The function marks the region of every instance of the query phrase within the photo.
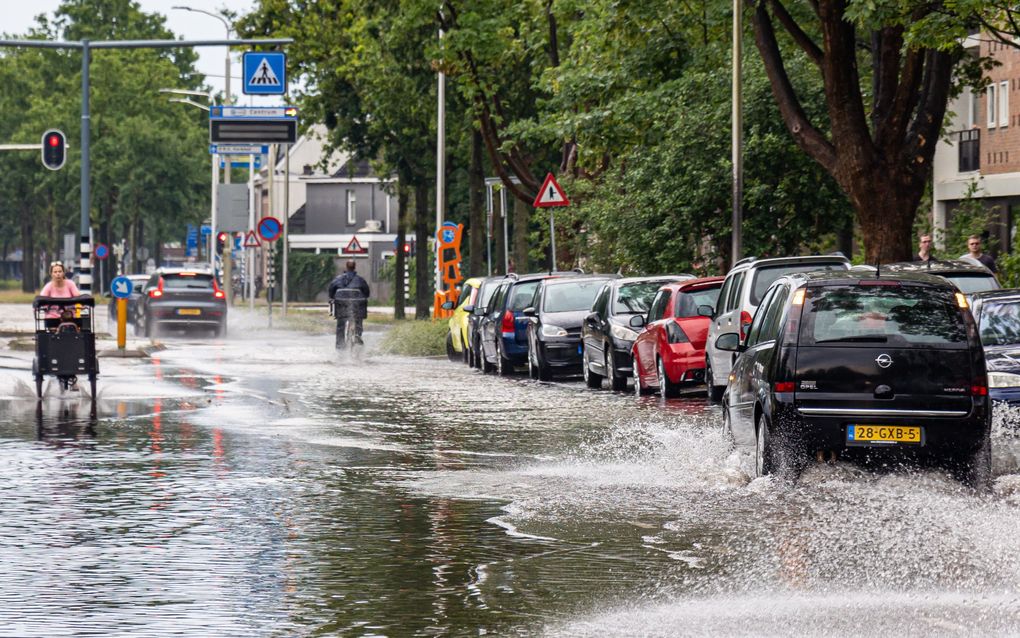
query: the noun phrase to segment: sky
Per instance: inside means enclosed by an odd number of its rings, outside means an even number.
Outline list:
[[[200,13],[172,9],[173,6],[187,6],[216,13],[225,9],[242,14],[252,11],[257,4],[256,0],[138,0],[141,10],[150,13],[159,13],[167,17],[166,26],[179,37],[192,40],[213,39],[223,39],[226,34],[223,23],[216,18]],[[26,3],[19,0],[0,0],[3,18],[0,22],[0,31],[17,35],[26,33],[35,23],[35,16],[44,13],[50,15],[61,5],[60,0],[32,0]],[[198,54],[197,70],[206,75],[206,81],[217,91],[224,89],[225,47],[199,47]],[[239,50],[232,53],[232,94],[237,96],[236,103],[261,105],[280,104],[282,97],[253,98],[241,95],[240,84],[241,64]]]

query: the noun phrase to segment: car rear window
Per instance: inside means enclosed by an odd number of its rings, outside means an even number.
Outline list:
[[[814,345],[828,343],[871,345],[884,344],[902,347],[914,345],[967,345],[966,325],[953,291],[920,286],[882,285],[878,286],[848,286],[809,288],[805,298],[800,335],[800,345]]]
[[[490,282],[484,282],[480,288],[479,295],[476,299],[476,307],[486,307],[496,291],[498,290],[499,285],[499,281],[494,281]]]
[[[669,281],[667,280],[639,282],[621,285],[617,291],[613,306],[613,314],[646,314],[656,292],[661,286]]]
[[[972,275],[956,274],[950,275],[942,275],[942,277],[950,281],[965,294],[971,294],[973,293],[1001,289],[996,279],[991,274],[976,274]]]
[[[993,302],[985,301],[981,310],[979,328],[981,341],[984,346],[1011,345],[1020,343],[1020,302],[1015,301]]]
[[[595,281],[580,281],[550,286],[544,296],[542,311],[550,313],[587,310],[591,308],[596,295],[605,282],[601,280]]]
[[[719,295],[720,287],[690,291],[679,294],[677,299],[674,315],[681,318],[688,317],[694,317],[699,315],[698,310],[699,306],[706,305],[715,308]]]
[[[208,275],[199,275],[165,274],[163,277],[163,291],[214,291],[212,276]]]
[[[510,302],[508,309],[514,312],[519,312],[532,305],[535,293],[539,283],[538,281],[532,281],[518,284],[513,287],[511,294]]]
[[[754,307],[758,306],[769,287],[781,276],[788,274],[819,271],[847,270],[847,265],[843,262],[836,262],[826,263],[812,262],[814,263],[788,264],[761,267],[756,269],[750,293],[750,302]]]

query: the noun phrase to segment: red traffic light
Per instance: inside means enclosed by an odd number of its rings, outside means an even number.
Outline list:
[[[45,132],[42,137],[42,163],[47,169],[54,170],[58,170],[64,166],[66,159],[66,138],[63,132],[53,129]]]
[[[226,242],[227,240],[227,234],[228,233],[220,231],[217,236],[217,240],[221,242]]]
[[[50,134],[47,138],[47,144],[52,147],[60,146],[61,142],[61,138],[60,135],[54,134]]]
[[[404,243],[404,247],[403,245],[405,255],[406,254],[410,254],[411,250],[411,244],[409,243]]]

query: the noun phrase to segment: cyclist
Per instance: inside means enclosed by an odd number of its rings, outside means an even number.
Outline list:
[[[347,321],[353,319],[355,332],[355,343],[362,344],[363,320],[367,312],[367,300],[370,295],[369,283],[356,272],[356,264],[354,260],[347,260],[346,265],[346,271],[337,277],[330,283],[328,291],[330,300],[334,300],[336,310],[335,314],[337,321],[336,344],[338,349],[344,344]]]

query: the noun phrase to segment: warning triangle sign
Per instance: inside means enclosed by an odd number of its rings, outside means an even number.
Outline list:
[[[359,254],[366,253],[367,249],[362,246],[356,236],[352,236],[352,238],[345,248],[343,252],[353,254]]]
[[[243,245],[246,248],[255,248],[260,247],[260,243],[255,233],[255,231],[249,230],[246,235]]]
[[[252,76],[249,80],[248,84],[254,86],[280,86],[281,82],[265,58],[263,58]]]
[[[570,203],[563,190],[555,179],[551,172],[546,177],[537,195],[533,205],[535,207],[547,207],[568,206]]]

